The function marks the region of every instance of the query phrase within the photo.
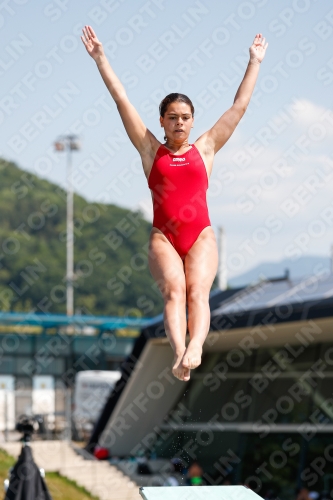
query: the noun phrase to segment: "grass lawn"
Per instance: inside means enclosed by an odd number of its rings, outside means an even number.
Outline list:
[[[97,500],[97,497],[90,495],[85,489],[78,486],[73,482],[63,477],[56,473],[46,473],[46,482],[53,500]],[[15,459],[2,450],[0,448],[0,492],[3,491],[3,480],[8,477],[8,469],[15,464]],[[2,500],[2,493],[0,493],[0,497]]]
[[[97,499],[97,497],[90,495],[85,489],[80,487],[76,485],[76,483],[65,478],[56,473],[46,473],[46,482],[53,500],[86,500]]]

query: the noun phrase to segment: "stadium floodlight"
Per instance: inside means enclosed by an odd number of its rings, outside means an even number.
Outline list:
[[[67,316],[72,316],[74,313],[74,289],[73,285],[74,275],[74,249],[73,226],[73,187],[72,164],[72,157],[71,152],[80,150],[81,146],[77,136],[73,135],[66,135],[58,138],[54,144],[55,150],[59,152],[66,151],[67,155],[66,175],[67,179],[67,206],[66,229],[66,308]]]

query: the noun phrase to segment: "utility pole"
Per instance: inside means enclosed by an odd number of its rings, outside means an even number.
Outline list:
[[[218,270],[218,286],[220,290],[227,290],[227,276],[226,253],[226,243],[225,232],[223,227],[218,227],[218,253],[219,257]]]
[[[80,146],[77,136],[71,135],[64,136],[61,136],[54,144],[56,151],[67,151],[66,173],[67,193],[66,239],[66,312],[67,316],[73,316],[74,312],[74,290],[73,286],[74,274],[74,249],[73,226],[73,186],[72,163],[72,151],[79,150]]]

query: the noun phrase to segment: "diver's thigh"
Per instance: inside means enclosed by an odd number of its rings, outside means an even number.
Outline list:
[[[150,236],[149,249],[149,256],[148,260],[150,272],[157,283],[162,293],[165,288],[170,288],[172,285],[177,286],[183,285],[185,289],[185,278],[183,262],[176,250],[165,236],[157,229],[153,228]]]
[[[218,252],[216,240],[214,232],[210,225],[203,230],[198,238],[191,248],[185,258],[185,267],[186,285],[189,286],[196,285],[206,289],[208,294],[210,290],[218,269]]]

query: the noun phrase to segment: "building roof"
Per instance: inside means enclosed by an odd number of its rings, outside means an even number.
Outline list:
[[[265,309],[273,307],[295,303],[303,304],[310,301],[321,301],[333,297],[333,274],[328,275],[315,276],[311,276],[301,279],[296,279],[292,280],[288,279],[280,280],[263,281],[253,286],[248,287],[235,294],[228,300],[223,301],[222,305],[214,310],[213,315],[242,312],[247,311]]]
[[[333,274],[324,273],[293,280],[288,278],[262,281],[254,285],[249,286],[241,290],[215,308],[211,315],[211,330],[219,330],[255,326],[267,322],[267,318],[271,318],[276,323],[289,322],[333,316]]]

